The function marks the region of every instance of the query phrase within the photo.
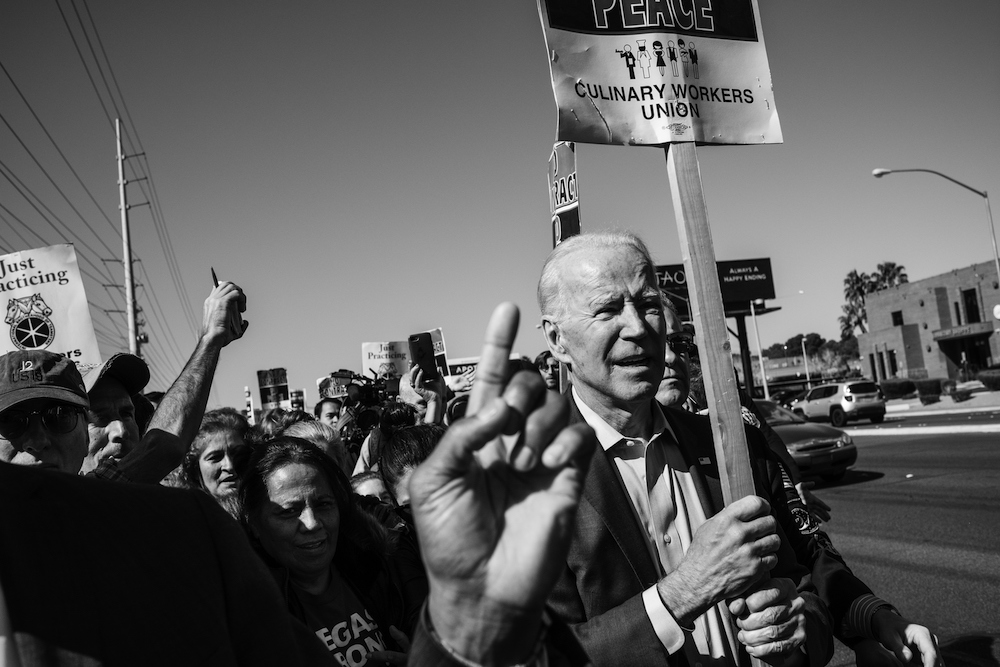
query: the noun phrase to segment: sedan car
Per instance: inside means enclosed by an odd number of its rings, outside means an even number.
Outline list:
[[[790,454],[804,476],[818,476],[827,481],[840,480],[845,474],[847,469],[855,464],[857,457],[857,450],[850,435],[839,429],[826,425],[808,422],[798,415],[770,401],[758,400],[754,402],[764,416],[766,422],[779,436],[788,448]]]

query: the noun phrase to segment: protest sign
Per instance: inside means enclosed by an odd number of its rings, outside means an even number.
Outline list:
[[[480,358],[477,356],[475,357],[470,357],[458,358],[450,360],[448,368],[448,375],[458,376],[471,371],[474,372],[478,367]]]
[[[555,143],[549,160],[548,181],[550,197],[550,209],[552,221],[553,248],[564,240],[581,232],[577,179],[575,144],[561,141]]]
[[[661,145],[674,142],[717,144],[781,143],[782,137],[771,89],[771,81],[756,0],[664,0],[637,2],[630,0],[539,0],[539,11],[546,42],[552,83],[558,110],[558,140],[625,145]]]
[[[370,342],[362,343],[362,370],[361,375],[369,379],[382,378],[390,379],[400,377],[409,370],[409,354],[407,341],[391,341],[387,342]]]
[[[433,346],[435,357],[435,363],[441,376],[445,376],[449,374],[449,367],[447,359],[445,343],[441,327],[427,331],[431,334],[431,339]]]
[[[5,324],[9,327],[8,336],[0,338],[0,353],[31,349],[43,349],[66,356],[78,364],[97,365],[102,363],[84,287],[81,278],[74,247],[70,243],[16,252],[0,256],[0,294],[7,298]]]
[[[261,409],[264,411],[280,407],[287,409],[291,408],[290,396],[287,381],[287,373],[285,368],[277,368],[257,371],[261,400]]]

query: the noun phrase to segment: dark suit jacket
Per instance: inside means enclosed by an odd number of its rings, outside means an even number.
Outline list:
[[[265,567],[252,550],[241,528],[206,493],[111,482],[0,463],[0,579],[14,634],[14,645],[24,667],[86,665],[211,666],[323,664],[329,657],[322,643],[287,613],[277,587]]]
[[[587,476],[567,562],[550,599],[551,607],[573,628],[595,665],[687,665],[682,652],[669,656],[656,635],[646,613],[640,594],[659,580],[659,566],[650,555],[644,530],[637,522],[614,466],[598,444]],[[724,507],[709,418],[665,407],[664,414],[678,440],[684,461],[674,462],[678,468],[690,471],[707,515],[713,516]],[[773,577],[786,577],[798,583],[800,591],[814,592],[809,571],[800,564],[785,533],[788,527],[798,536],[784,500],[778,468],[758,430],[747,428],[757,494],[769,500],[778,520],[782,543]],[[832,654],[832,639],[829,635],[829,619],[824,608],[815,612],[824,617],[828,636],[810,646],[812,664],[824,664]],[[571,422],[584,421],[574,401],[570,400]]]

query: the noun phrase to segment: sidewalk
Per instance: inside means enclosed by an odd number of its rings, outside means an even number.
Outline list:
[[[942,414],[956,414],[987,411],[1000,411],[1000,391],[987,391],[979,381],[960,384],[957,389],[974,392],[968,400],[957,402],[949,395],[942,395],[939,402],[928,405],[923,405],[919,398],[903,399],[894,399],[886,402],[887,416],[901,413],[927,415]]]

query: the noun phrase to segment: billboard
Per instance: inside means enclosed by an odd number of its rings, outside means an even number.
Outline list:
[[[717,266],[722,297],[724,304],[747,304],[751,301],[775,298],[773,275],[769,258],[759,258],[717,262]],[[690,319],[689,299],[685,268],[682,263],[672,265],[660,265],[656,267],[657,278],[660,288],[666,292],[677,308],[679,314],[682,319]]]
[[[621,145],[662,145],[674,142],[696,142],[704,144],[742,144],[781,143],[782,137],[773,97],[769,67],[760,28],[759,8],[755,0],[539,0],[539,13],[546,42],[552,85],[558,109],[558,140]]]

